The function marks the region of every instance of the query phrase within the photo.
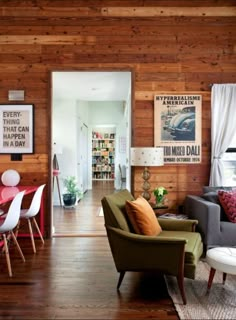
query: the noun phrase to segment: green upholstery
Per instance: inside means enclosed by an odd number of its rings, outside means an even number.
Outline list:
[[[180,220],[158,219],[163,231],[157,236],[148,236],[136,234],[133,229],[128,220],[125,208],[126,200],[132,200],[134,199],[128,190],[122,190],[107,196],[102,199],[102,204],[104,213],[105,225],[110,246],[116,268],[120,275],[117,288],[120,286],[126,271],[147,271],[156,270],[166,274],[170,274],[177,277],[179,286],[184,304],[186,301],[183,284],[183,277],[194,278],[197,263],[203,251],[203,246],[200,234],[195,231],[196,220]]]

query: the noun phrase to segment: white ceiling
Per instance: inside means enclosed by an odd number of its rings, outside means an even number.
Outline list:
[[[53,72],[53,99],[73,99],[87,101],[122,101],[127,100],[128,94],[130,93],[131,81],[131,72],[81,72],[74,71],[70,72]]]

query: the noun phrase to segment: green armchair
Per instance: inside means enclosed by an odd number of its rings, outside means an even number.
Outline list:
[[[105,225],[110,246],[115,265],[117,270],[120,274],[117,286],[119,288],[124,277],[126,271],[148,271],[157,270],[164,274],[176,276],[183,303],[186,304],[186,299],[184,287],[184,277],[194,279],[195,275],[196,266],[203,251],[203,246],[200,234],[195,231],[196,220],[176,220],[158,219],[160,225],[163,231],[157,236],[149,236],[136,234],[133,229],[128,219],[125,207],[126,200],[135,200],[128,190],[123,190],[106,196],[101,200],[104,213]]]

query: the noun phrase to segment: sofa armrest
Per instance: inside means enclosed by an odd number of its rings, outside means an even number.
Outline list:
[[[205,200],[201,197],[192,195],[188,195],[185,200],[184,207],[185,212],[189,217],[190,219],[194,219],[198,220],[198,225],[197,227],[202,236],[204,244],[209,245],[213,243],[216,243],[219,236],[220,230],[220,213],[221,209],[219,205]]]

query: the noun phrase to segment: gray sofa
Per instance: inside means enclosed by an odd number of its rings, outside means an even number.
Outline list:
[[[190,219],[195,219],[199,222],[197,226],[198,230],[201,234],[206,249],[209,249],[210,247],[223,246],[236,247],[236,223],[230,222],[225,214],[223,209],[219,203],[217,191],[220,189],[232,190],[232,187],[203,187],[203,196],[188,195],[185,200],[184,205],[184,211]]]

